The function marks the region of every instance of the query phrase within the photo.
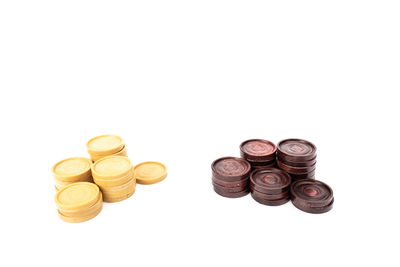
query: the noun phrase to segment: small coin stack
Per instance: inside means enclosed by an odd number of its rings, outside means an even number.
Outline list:
[[[121,137],[114,135],[103,135],[92,138],[86,144],[89,155],[90,154],[92,161],[96,161],[106,156],[127,156],[126,146]]]
[[[96,161],[92,166],[92,173],[94,181],[100,188],[103,194],[103,198],[105,202],[116,202],[124,200],[132,196],[135,191],[136,185],[136,180],[134,175],[132,163],[127,157],[123,156],[106,156]]]
[[[77,182],[64,187],[56,193],[55,199],[58,209],[58,214],[61,219],[66,222],[74,223],[83,222],[91,219],[95,217],[99,214],[102,209],[102,204],[103,202],[101,193],[98,186],[92,183],[86,182]]]
[[[232,198],[236,198],[244,196],[249,193],[249,178],[251,170],[251,165],[245,160],[241,158],[229,157],[226,157],[215,160],[212,164],[212,182],[215,192],[220,195],[225,197]]]
[[[323,213],[327,212],[332,209],[334,200],[333,193],[332,189],[326,184],[320,181],[315,180],[311,179],[302,179],[292,183],[290,190],[292,202],[294,206],[303,211],[310,213]]]
[[[301,179],[308,179],[306,178],[314,179],[315,175],[316,163],[316,147],[310,142],[305,140],[299,139],[285,139],[278,143],[277,150],[277,164],[279,168],[287,172],[291,175],[293,181]]]
[[[289,201],[290,197],[289,190],[291,182],[291,177],[285,172],[281,170],[274,168],[267,168],[253,171],[250,177],[250,185],[251,195],[253,199],[262,204],[272,206],[276,206],[284,204]]]
[[[276,162],[276,152],[277,148],[274,143],[267,140],[259,139],[252,139],[243,142],[240,146],[241,157],[248,161],[251,165],[253,169],[260,169],[265,168],[274,167]]]
[[[65,159],[57,163],[53,166],[52,171],[55,181],[55,187],[57,191],[61,190],[64,187],[70,184],[77,182],[93,182],[91,172],[91,168],[92,162],[90,159],[81,157],[75,157],[71,158]]]

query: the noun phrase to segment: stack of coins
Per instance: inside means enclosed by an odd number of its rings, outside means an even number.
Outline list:
[[[136,179],[136,183],[146,185],[154,184],[160,182],[166,178],[167,174],[167,170],[165,165],[161,163],[152,161],[148,162],[144,162],[139,164],[134,167],[134,174]]]
[[[289,190],[291,181],[291,177],[285,172],[281,170],[274,168],[266,168],[253,171],[250,177],[250,185],[251,195],[253,199],[262,204],[272,206],[276,206],[284,204],[289,201],[290,197]]]
[[[92,162],[90,159],[81,157],[74,157],[72,158],[65,159],[55,164],[52,169],[53,174],[55,181],[55,187],[57,191],[68,185],[72,183],[79,182],[93,182],[91,172],[91,168]]]
[[[251,167],[249,163],[245,160],[241,158],[229,157],[226,157],[215,160],[211,165],[212,171],[212,182],[215,192],[220,195],[224,197],[232,198],[236,198],[244,196],[249,193],[249,176],[251,171]]]
[[[99,214],[102,209],[102,204],[103,202],[101,193],[98,186],[92,183],[84,182],[78,182],[69,185],[65,187],[58,191],[55,197],[55,201],[57,205],[59,217],[64,221],[74,223],[86,221],[91,219],[95,217]]]
[[[332,209],[334,200],[333,193],[332,189],[326,184],[320,181],[315,180],[311,179],[302,179],[292,183],[290,191],[293,205],[299,209],[306,212],[311,213],[323,213],[327,212]]]
[[[116,202],[124,200],[130,197],[134,193],[136,185],[136,180],[134,176],[133,167],[131,161],[127,157],[121,156],[107,156],[96,161],[92,166],[92,173],[94,181],[100,188],[103,194],[103,198],[105,202]]]
[[[274,143],[267,140],[259,139],[252,139],[243,142],[240,146],[241,157],[247,160],[251,165],[253,169],[257,169],[274,167],[276,162],[276,152],[277,148]]]
[[[90,154],[92,161],[96,161],[106,156],[111,156],[109,155],[118,156],[127,156],[126,146],[121,137],[114,135],[102,135],[93,138],[88,141],[86,145],[89,154]]]
[[[291,175],[293,181],[301,179],[308,179],[306,178],[314,179],[315,175],[316,163],[316,147],[312,143],[305,140],[299,139],[286,139],[278,143],[277,150],[277,164],[279,168],[287,172]]]

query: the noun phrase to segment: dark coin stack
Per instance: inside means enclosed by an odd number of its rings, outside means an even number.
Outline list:
[[[289,173],[293,181],[301,179],[314,179],[315,175],[316,163],[316,147],[310,142],[300,139],[286,139],[278,143],[277,150],[277,164],[279,168]]]
[[[275,167],[276,161],[276,152],[277,148],[275,144],[269,141],[261,139],[252,139],[243,142],[240,146],[241,157],[248,161],[251,165],[253,169],[259,169],[266,168]]]
[[[232,198],[236,198],[244,196],[249,193],[249,180],[251,169],[250,164],[245,160],[241,158],[229,157],[226,157],[215,160],[212,164],[212,182],[215,192],[220,195],[225,197]]]
[[[334,200],[333,193],[332,189],[326,184],[320,181],[315,180],[311,179],[304,179],[293,182],[290,189],[291,195],[291,200],[294,206],[303,211],[310,213],[322,213],[327,212],[332,209]]]
[[[289,190],[291,182],[291,177],[285,172],[281,170],[274,168],[267,168],[253,171],[250,177],[250,185],[251,195],[253,199],[260,203],[265,205],[276,206],[284,204],[289,201],[290,197]]]

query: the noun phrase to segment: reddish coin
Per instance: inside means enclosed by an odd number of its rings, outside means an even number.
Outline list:
[[[298,162],[299,161],[303,162],[314,158],[316,154],[316,149],[315,145],[308,141],[300,139],[287,139],[280,142],[279,142],[277,147],[278,153],[281,156],[287,160],[290,161]]]
[[[250,190],[252,194],[253,194],[259,198],[261,199],[272,200],[278,200],[289,197],[290,196],[289,191],[283,192],[285,193],[275,194],[266,194],[258,191],[253,188],[255,187],[250,186]]]
[[[282,198],[284,199],[274,200],[269,200],[260,198],[254,194],[252,193],[251,195],[253,199],[257,201],[259,203],[264,205],[273,206],[277,206],[282,205],[286,203],[290,200],[290,197]]]
[[[259,162],[248,161],[251,165],[252,166],[261,166],[274,165],[276,162],[275,158],[274,160],[262,162],[261,161]]]
[[[277,166],[281,169],[291,174],[306,174],[311,172],[315,170],[316,169],[316,165],[314,165],[307,167],[295,167],[289,166],[285,164],[278,160],[277,162]]]
[[[219,189],[229,193],[235,193],[247,190],[249,189],[249,187],[248,185],[244,186],[236,187],[224,187],[213,182],[212,181],[213,186]]]
[[[306,161],[300,162],[302,161],[295,162],[286,160],[284,157],[284,155],[278,154],[277,156],[277,160],[278,160],[285,164],[286,165],[294,167],[306,167],[310,166],[315,165],[317,161],[316,160],[316,156],[312,159]]]
[[[291,178],[289,174],[279,169],[273,168],[267,168],[265,169],[261,169],[253,171],[250,176],[250,183],[257,191],[268,194],[278,194],[284,192],[289,187],[291,182]]]
[[[272,165],[258,166],[252,166],[252,170],[254,170],[252,171],[257,170],[269,168],[274,168],[276,167],[275,164],[270,164]]]
[[[241,187],[248,186],[249,182],[249,178],[244,179],[244,180],[229,182],[227,182],[223,180],[218,179],[214,177],[212,177],[212,182],[221,186],[229,188],[236,187]]]
[[[212,168],[213,176],[218,179],[230,182],[234,181],[238,181],[243,179],[249,176],[251,169],[251,165],[245,160],[241,158],[231,157],[225,157],[215,160],[212,164]]]
[[[293,182],[291,186],[290,193],[292,197],[292,201],[297,207],[312,208],[325,207],[332,203],[333,197],[333,192],[331,188],[326,184],[320,181],[311,179],[304,179]]]
[[[309,213],[318,214],[325,213],[329,211],[333,208],[334,199],[332,199],[332,201],[329,205],[321,207],[305,207],[292,202],[295,207],[305,212]]]
[[[240,192],[234,193],[226,192],[225,190],[221,190],[220,188],[214,186],[214,191],[218,194],[224,197],[231,198],[237,198],[242,197],[246,195],[250,192],[249,189]]]
[[[290,175],[292,179],[292,184],[295,181],[303,179],[315,179],[315,171],[312,172],[307,174],[298,175],[292,174],[290,174]]]
[[[255,161],[266,161],[273,160],[275,157],[275,153],[277,149],[276,145],[273,143],[267,140],[259,139],[253,139],[245,141],[240,145],[241,156],[246,159],[248,160]]]

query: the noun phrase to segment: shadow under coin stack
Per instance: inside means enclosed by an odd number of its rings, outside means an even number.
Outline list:
[[[215,160],[212,164],[212,182],[215,192],[220,195],[224,197],[232,198],[236,198],[244,196],[249,193],[249,178],[251,170],[250,164],[245,160],[241,158],[231,157],[226,157]]]
[[[114,135],[102,135],[93,138],[88,141],[86,145],[89,153],[93,162],[94,162],[106,156],[127,156],[126,146],[121,137]]]
[[[107,156],[96,161],[92,166],[92,173],[94,181],[100,188],[100,189],[103,194],[103,198],[105,202],[116,202],[124,200],[132,196],[135,191],[136,185],[136,180],[134,176],[133,167],[131,161],[127,157],[123,156]]]
[[[315,175],[316,163],[316,147],[312,143],[305,140],[299,139],[286,139],[278,143],[277,150],[277,164],[279,168],[289,173],[293,181],[301,179],[314,179]]]
[[[290,191],[293,205],[299,209],[306,212],[311,213],[323,213],[327,212],[332,209],[334,200],[333,193],[332,189],[326,184],[320,181],[315,180],[311,179],[302,179],[292,183]]]
[[[252,139],[243,142],[240,146],[241,157],[248,161],[251,165],[253,169],[258,169],[274,167],[276,162],[276,152],[277,148],[274,143],[266,140],[260,139]]]
[[[253,171],[250,177],[250,185],[251,195],[253,199],[262,204],[272,206],[276,206],[284,204],[289,201],[290,197],[290,193],[289,192],[290,188],[291,178],[287,173],[281,170],[274,168],[267,168]]]
[[[81,157],[72,157],[74,158],[69,158],[61,161],[55,164],[52,169],[53,174],[55,181],[55,187],[57,191],[61,190],[64,187],[70,184],[77,182],[93,182],[91,172],[91,168],[92,162],[90,159]]]
[[[102,209],[102,194],[100,191],[98,186],[92,183],[84,182],[78,182],[69,185],[65,187],[58,191],[55,197],[55,201],[58,208],[58,212],[59,216],[63,221],[73,223],[83,222],[91,219],[95,217],[99,214]]]

